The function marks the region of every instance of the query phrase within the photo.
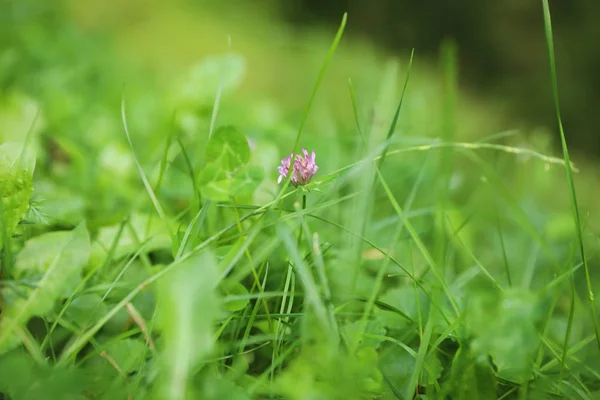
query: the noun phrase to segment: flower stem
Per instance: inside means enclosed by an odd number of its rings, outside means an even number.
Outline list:
[[[303,213],[306,208],[306,201],[307,199],[306,194],[303,194],[302,197],[302,204],[301,208],[302,212],[301,217],[301,223],[304,217]],[[301,243],[303,230],[302,222],[299,227],[298,240],[298,246],[299,248]]]

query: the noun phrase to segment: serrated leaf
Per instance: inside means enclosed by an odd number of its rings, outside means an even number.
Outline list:
[[[0,321],[0,354],[19,344],[15,336],[15,330],[22,328],[32,316],[43,316],[52,310],[55,302],[75,287],[81,281],[81,271],[88,261],[90,252],[90,240],[85,224],[81,224],[72,231],[68,232],[52,232],[33,238],[27,242],[24,249],[18,254],[15,266],[15,274],[20,277],[24,277],[41,272],[42,276],[36,284],[36,288],[26,288],[26,298],[16,297],[6,302]]]
[[[533,359],[537,353],[540,340],[540,335],[535,325],[543,313],[539,308],[539,303],[534,294],[518,289],[512,289],[501,292],[494,288],[481,283],[474,285],[467,299],[466,316],[465,320],[468,332],[473,338],[471,350],[476,357],[486,357],[490,354],[498,369],[497,376],[516,383],[522,383],[532,378]]]
[[[6,229],[6,237],[11,237],[19,221],[28,210],[29,202],[33,189],[33,174],[35,166],[35,156],[29,148],[24,151],[23,144],[15,143],[5,143],[0,146],[0,225],[4,225]],[[3,241],[2,231],[0,229],[0,248],[2,247]]]

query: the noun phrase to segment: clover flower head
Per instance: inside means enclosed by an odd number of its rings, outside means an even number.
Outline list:
[[[310,156],[305,148],[301,150],[303,154],[296,154],[294,161],[291,179],[292,184],[296,186],[302,186],[307,184],[317,172],[318,168],[315,162],[315,153],[313,150]],[[277,169],[280,175],[278,179],[278,184],[285,178],[287,178],[291,164],[293,153],[288,156],[284,157],[280,165]]]

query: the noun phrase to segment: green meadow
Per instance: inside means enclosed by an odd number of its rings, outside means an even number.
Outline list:
[[[547,0],[539,2],[545,23],[548,83],[554,96],[546,104],[557,114],[556,125],[532,128],[510,114],[499,99],[463,90],[456,42],[444,41],[437,58],[421,57],[418,49],[395,55],[344,31],[359,15],[340,15],[338,30],[319,27],[296,29],[278,20],[265,6],[248,7],[243,3],[142,1],[93,3],[0,0],[0,399],[233,399],[338,400],[355,399],[600,399],[599,263],[598,162],[569,150],[569,131],[562,128],[551,19]],[[315,151],[316,173],[298,181],[290,172],[277,182],[283,157]]]

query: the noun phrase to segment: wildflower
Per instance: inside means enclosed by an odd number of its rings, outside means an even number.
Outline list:
[[[315,162],[315,153],[313,150],[310,157],[306,149],[301,149],[304,155],[298,154],[295,156],[291,181],[294,186],[305,185],[310,182],[311,178],[316,174],[318,167]],[[293,153],[283,159],[281,164],[277,169],[280,175],[278,179],[278,184],[285,178],[287,178]]]

